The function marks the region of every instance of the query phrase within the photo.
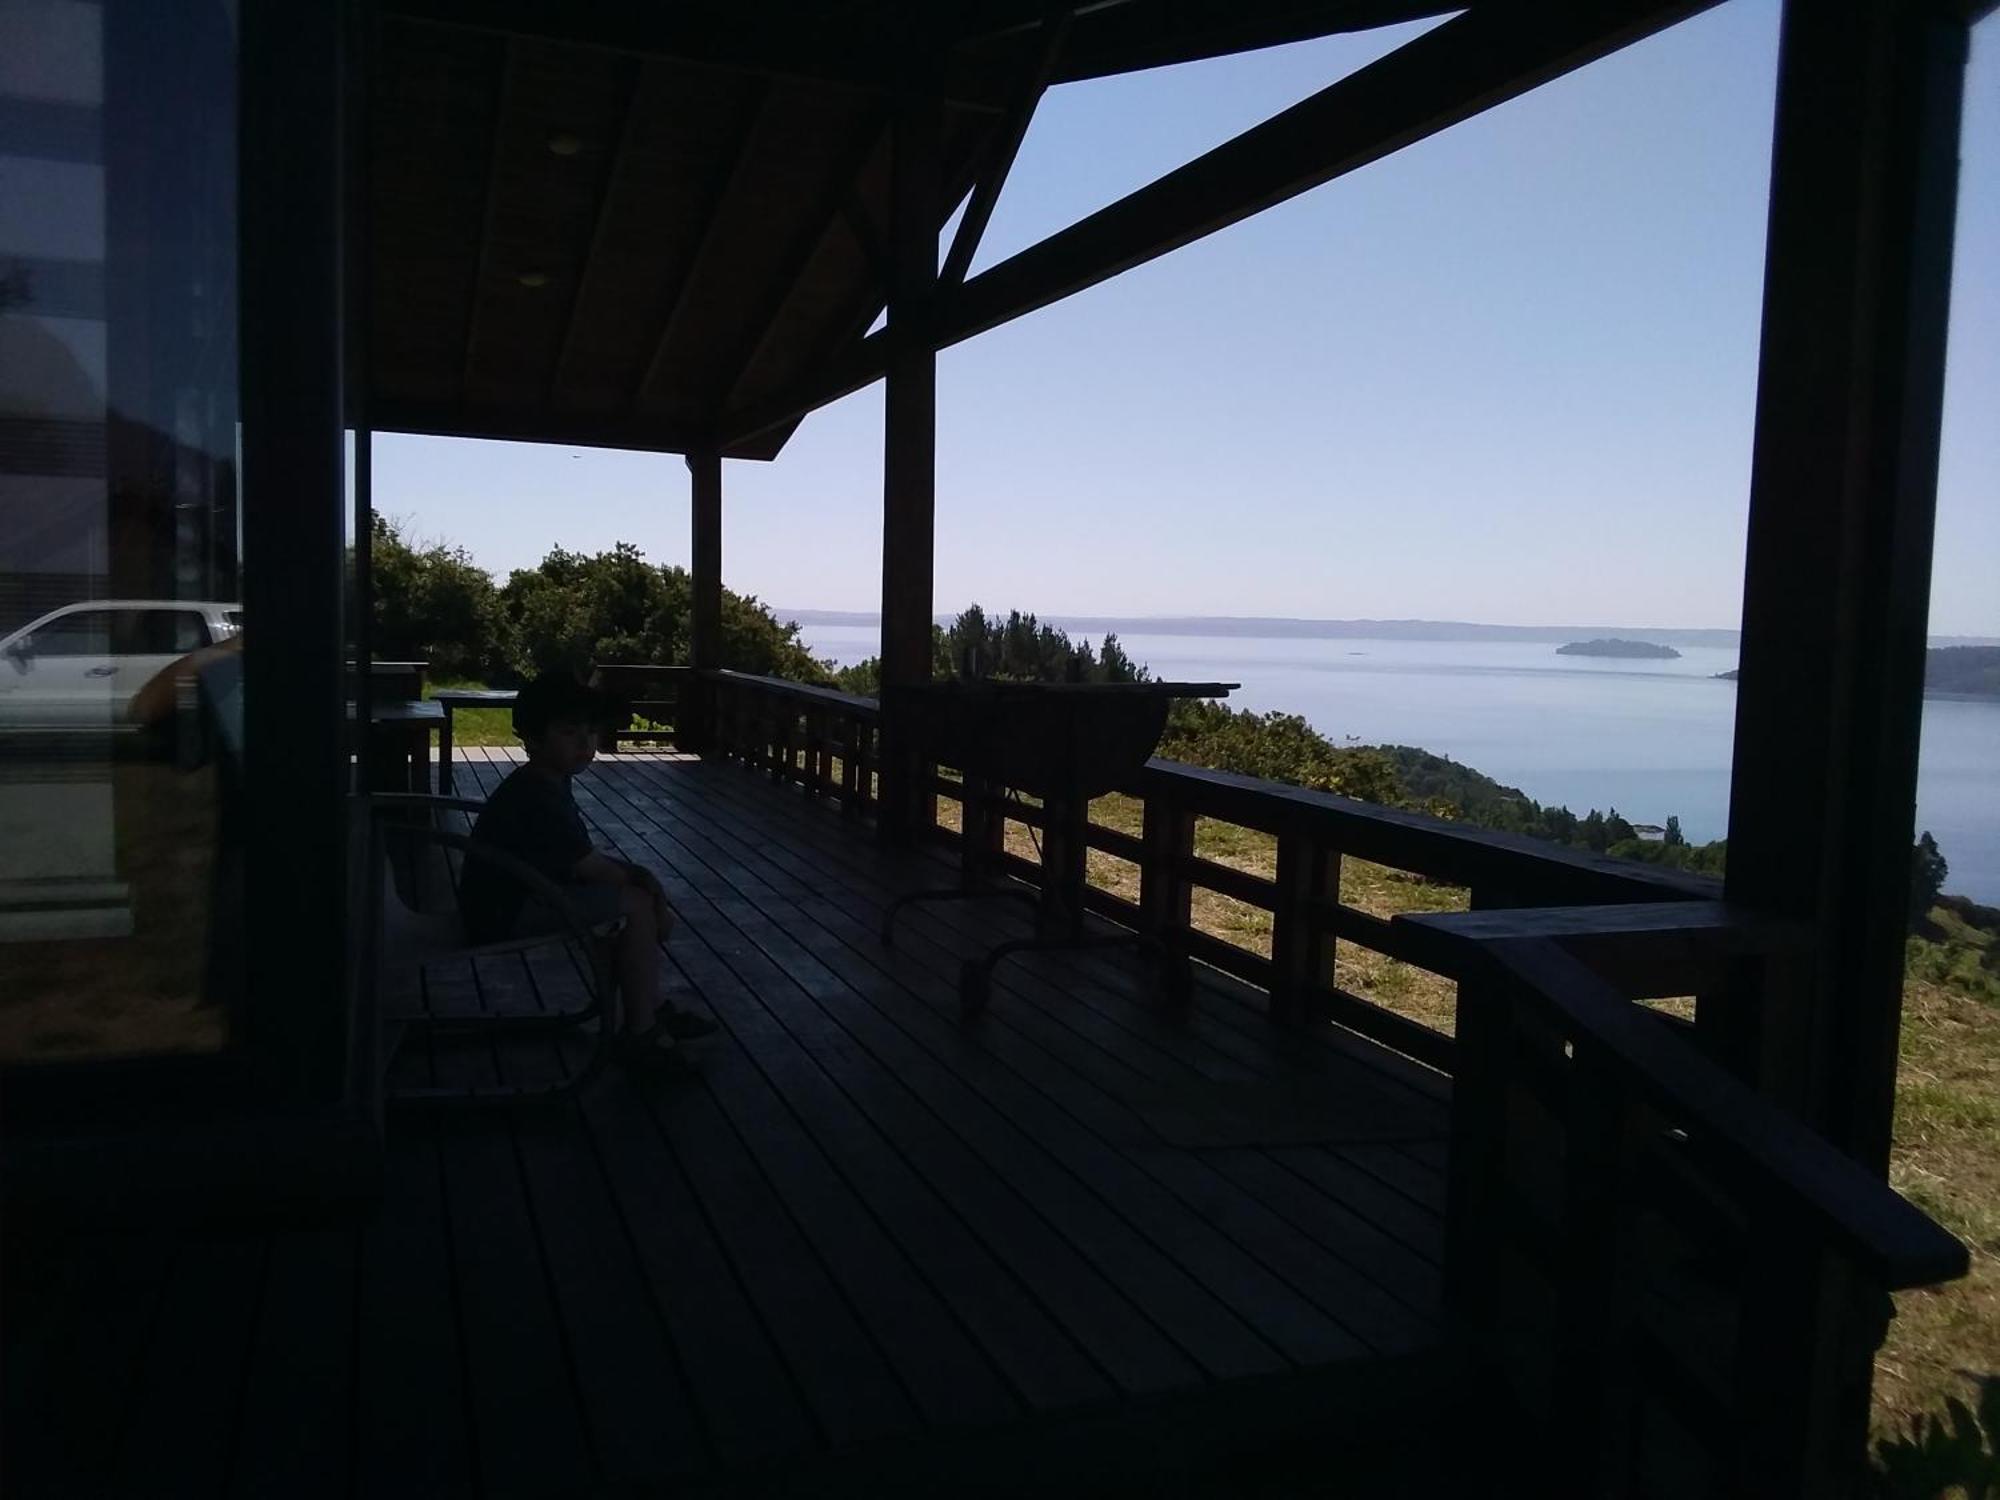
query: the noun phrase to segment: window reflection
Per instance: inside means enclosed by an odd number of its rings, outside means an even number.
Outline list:
[[[240,950],[240,874],[226,813],[241,740],[239,558],[235,301],[235,39],[230,7],[215,0],[0,0],[0,1063],[212,1049],[225,1041]]]

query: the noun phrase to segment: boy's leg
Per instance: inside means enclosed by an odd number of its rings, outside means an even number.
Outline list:
[[[624,925],[612,940],[615,945],[613,962],[624,1010],[624,1029],[628,1035],[641,1035],[653,1026],[659,1004],[658,955],[658,927],[651,895],[636,887],[624,887],[621,893]]]

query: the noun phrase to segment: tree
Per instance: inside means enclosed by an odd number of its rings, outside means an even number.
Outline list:
[[[585,555],[554,548],[535,569],[515,570],[498,594],[507,667],[522,677],[552,670],[581,671],[593,663],[686,664],[691,646],[692,577],[684,567],[649,564],[635,545],[620,542],[609,552]],[[832,680],[827,665],[813,657],[800,640],[797,623],[779,621],[756,598],[722,590],[720,658],[723,667],[825,686]]]
[[[1913,930],[1927,923],[1930,911],[1936,904],[1950,869],[1932,834],[1926,829],[1913,847],[1909,918]]]
[[[435,678],[483,677],[501,663],[496,594],[491,577],[476,565],[462,547],[442,542],[411,545],[393,522],[379,515],[374,517],[370,556],[372,583],[371,652],[379,660],[426,660]]]
[[[1680,848],[1686,845],[1678,817],[1671,815],[1667,818],[1662,843],[1669,848]]]

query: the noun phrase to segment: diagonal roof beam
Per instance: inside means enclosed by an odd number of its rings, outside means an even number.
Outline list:
[[[849,219],[850,205],[857,199],[856,182],[881,145],[888,126],[882,115],[871,112],[828,176],[829,187],[822,200],[807,217],[807,227],[787,250],[786,257],[774,274],[766,301],[745,321],[753,336],[749,347],[730,372],[723,401],[717,404],[725,409],[737,401],[742,384],[770,343],[782,314],[798,284],[836,227]]]
[[[962,283],[982,238],[1040,100],[1045,91],[1072,24],[1074,11],[1067,6],[1052,11],[1043,23],[1034,58],[996,131],[992,151],[982,170],[938,277],[945,294]]]
[[[553,405],[558,397],[573,353],[579,312],[584,304],[593,270],[598,264],[610,217],[609,212],[618,181],[625,170],[631,147],[633,121],[645,80],[646,62],[636,58],[627,61],[628,77],[619,110],[613,145],[598,192],[589,242],[573,283],[557,353],[552,365],[545,393],[545,404]]]
[[[459,396],[464,403],[475,371],[481,308],[487,294],[492,267],[492,243],[497,217],[497,203],[501,192],[505,142],[504,124],[509,97],[517,81],[518,49],[511,37],[503,39],[490,131],[491,135],[481,214],[481,226],[476,265],[462,339]]]
[[[1072,295],[1410,145],[1709,8],[1720,0],[1504,0],[1469,10],[1232,140],[973,278],[939,312],[937,347],[949,346]],[[885,370],[890,338],[886,329],[853,346],[788,394],[724,418],[717,436],[728,447],[873,383]]]
[[[1718,0],[1527,0],[1485,5],[1465,13],[1117,202],[1001,263],[965,285],[944,311],[941,344],[955,343],[1076,293],[1346,174],[1530,90],[1716,4]]]
[[[729,198],[743,178],[770,109],[771,89],[763,84],[746,110],[744,121],[727,163],[713,178],[702,218],[699,236],[653,341],[651,357],[631,393],[630,406],[636,411],[662,368],[671,342],[692,303],[693,294],[708,260],[719,252],[716,229]]]

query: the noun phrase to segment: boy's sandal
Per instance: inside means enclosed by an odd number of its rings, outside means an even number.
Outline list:
[[[689,1075],[697,1070],[694,1060],[661,1020],[657,1020],[648,1030],[637,1035],[623,1034],[616,1040],[615,1051],[620,1060],[635,1071],[659,1075],[675,1074]]]

